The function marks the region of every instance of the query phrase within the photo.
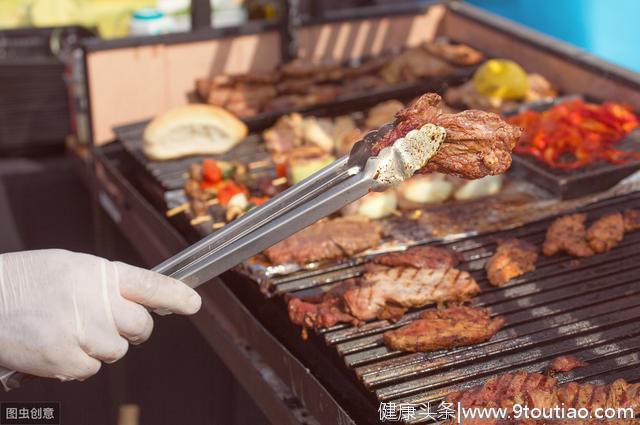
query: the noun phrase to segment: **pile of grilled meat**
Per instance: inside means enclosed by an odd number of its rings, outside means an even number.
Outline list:
[[[278,70],[240,75],[224,75],[211,79],[201,79],[196,81],[196,91],[202,100],[210,104],[223,107],[241,117],[250,117],[265,112],[293,110],[332,101],[341,96],[356,95],[404,82],[409,82],[425,78],[442,77],[454,74],[456,67],[475,65],[482,60],[483,54],[465,45],[456,45],[443,41],[422,44],[395,55],[374,58],[364,62],[358,66],[346,66],[336,63],[313,64],[301,61],[294,61],[283,65]]]
[[[586,363],[572,356],[562,356],[553,360],[545,373],[533,373],[522,371],[505,374],[488,380],[482,385],[447,395],[447,402],[465,409],[484,408],[505,409],[509,418],[463,418],[462,423],[473,425],[511,425],[519,424],[542,425],[546,424],[569,425],[575,424],[579,425],[638,424],[640,420],[632,418],[600,419],[590,418],[586,419],[570,418],[545,419],[552,414],[554,408],[562,408],[566,413],[571,409],[584,409],[592,415],[596,409],[631,409],[634,413],[640,410],[640,384],[631,384],[620,378],[609,385],[581,384],[574,382],[560,385],[553,375],[558,372],[567,372],[578,367],[586,366]],[[526,406],[530,409],[539,409],[547,412],[544,419],[514,418],[514,405]],[[460,423],[458,419],[450,423]]]

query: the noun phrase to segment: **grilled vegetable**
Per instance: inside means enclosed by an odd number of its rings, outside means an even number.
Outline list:
[[[600,160],[618,164],[633,159],[640,159],[639,152],[618,150],[615,146],[620,140],[640,125],[640,118],[632,111],[631,107],[613,102],[606,102],[601,105],[575,100],[559,104],[542,113],[529,110],[507,119],[511,123],[525,128],[525,133],[515,148],[515,152],[533,156],[554,168],[567,169],[575,169]]]

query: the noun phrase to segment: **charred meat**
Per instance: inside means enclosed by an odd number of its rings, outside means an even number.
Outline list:
[[[585,226],[586,214],[581,213],[561,217],[555,220],[547,230],[546,237],[543,247],[543,252],[546,256],[550,256],[562,251],[576,257],[586,257],[594,255],[594,251],[586,241],[587,232]]]
[[[310,226],[269,248],[264,253],[273,264],[297,263],[302,264],[317,261],[335,259],[353,255],[380,244],[382,232],[382,225],[360,216],[351,216],[331,220],[321,221]]]
[[[359,325],[360,321],[346,312],[347,310],[344,301],[340,295],[332,292],[323,295],[316,303],[314,300],[304,300],[297,298],[291,298],[288,303],[288,310],[290,321],[295,324],[302,326],[306,329],[318,329],[330,327],[340,323],[350,323],[354,325]]]
[[[410,131],[429,123],[445,128],[447,132],[446,139],[436,154],[420,172],[439,172],[471,179],[504,173],[511,166],[511,153],[522,133],[521,129],[505,122],[499,115],[476,110],[469,110],[454,114],[442,112],[441,97],[433,92],[422,96],[411,105],[397,113],[392,129],[382,136],[372,150],[375,155],[385,147],[392,145],[396,140],[403,137]]]
[[[488,310],[484,309],[465,306],[453,307],[442,310],[432,310],[422,313],[419,319],[396,330],[389,331],[384,334],[384,341],[389,349],[413,352],[423,352],[456,347],[472,345],[489,340],[504,324],[504,319],[500,316],[491,318]]]
[[[477,283],[469,273],[454,268],[440,269],[419,269],[411,267],[388,267],[379,265],[369,268],[359,281],[357,285],[345,291],[344,298],[351,314],[361,320],[368,320],[376,318],[385,319],[397,319],[410,307],[419,307],[432,303],[467,300],[481,291]]]
[[[489,259],[485,267],[489,281],[494,286],[502,286],[506,284],[514,278],[535,270],[535,266],[538,256],[537,248],[530,243],[516,239],[505,240],[499,241],[496,253]]]
[[[486,381],[483,385],[466,390],[449,394],[447,398],[449,402],[458,403],[464,408],[481,407],[497,407],[507,409],[510,414],[515,404],[526,405],[530,408],[543,408],[547,409],[562,405],[566,408],[584,408],[592,412],[597,408],[630,408],[637,412],[640,407],[640,384],[630,384],[621,378],[608,385],[580,384],[573,382],[561,386],[554,378],[543,374],[520,371],[515,373],[509,373]],[[465,423],[482,424],[495,424],[508,425],[520,423],[513,419],[476,419],[465,421]],[[618,423],[638,423],[628,419],[626,421],[616,420],[608,421],[604,420],[593,422],[599,424]],[[585,420],[573,420],[565,423],[578,424],[592,423]],[[529,422],[542,425],[549,422],[544,420],[536,421]]]
[[[372,261],[377,264],[393,267],[402,267],[425,268],[435,269],[440,268],[451,268],[456,266],[461,261],[462,257],[459,253],[447,249],[430,246],[419,246],[410,248],[405,251],[388,253],[375,257]]]
[[[422,46],[426,51],[451,63],[456,65],[467,66],[478,64],[483,58],[483,54],[479,51],[474,49],[469,46],[462,44],[451,44],[447,42],[439,41],[433,42],[425,42]]]
[[[568,372],[579,367],[583,367],[589,364],[573,356],[566,356],[560,356],[554,359],[551,363],[548,369],[553,372]]]
[[[622,213],[611,213],[599,219],[591,225],[587,232],[587,241],[594,252],[599,253],[609,251],[624,239],[625,225]]]

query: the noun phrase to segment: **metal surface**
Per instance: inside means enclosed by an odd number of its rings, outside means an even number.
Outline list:
[[[495,240],[516,237],[540,246],[550,221],[543,220],[516,229],[458,240],[444,245],[463,254],[465,261],[461,267],[471,272],[482,288],[482,293],[475,298],[474,305],[489,307],[494,315],[501,314],[506,320],[506,325],[490,341],[472,346],[426,353],[404,353],[387,349],[381,339],[384,332],[411,322],[423,311],[435,307],[413,310],[396,323],[385,320],[376,320],[359,327],[340,325],[318,332],[318,336],[342,358],[347,368],[352,370],[367,391],[371,391],[379,402],[419,404],[438,401],[451,392],[479,384],[496,375],[516,370],[540,371],[557,355],[571,354],[589,362],[589,366],[559,375],[560,381],[576,380],[605,383],[619,377],[632,381],[640,380],[640,330],[637,326],[640,315],[640,263],[636,260],[640,254],[640,232],[628,233],[620,244],[610,252],[579,260],[563,255],[540,258],[535,271],[515,279],[506,287],[496,288],[489,285],[484,272],[485,262],[495,252]],[[607,213],[640,207],[640,192],[584,207],[590,222]],[[286,282],[289,296],[308,295],[313,287],[307,279]],[[359,274],[358,269],[337,270],[330,282],[335,282],[342,271],[342,278]],[[317,281],[315,288],[329,283]]]

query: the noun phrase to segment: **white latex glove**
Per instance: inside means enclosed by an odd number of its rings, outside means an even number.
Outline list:
[[[148,339],[154,323],[149,313],[143,306],[168,310],[175,313],[192,314],[200,310],[201,298],[193,289],[176,280],[147,270],[89,255],[60,250],[40,250],[0,255],[0,366],[32,375],[57,378],[61,380],[83,380],[98,372],[103,361],[111,364],[126,354],[129,343],[138,344]]]

